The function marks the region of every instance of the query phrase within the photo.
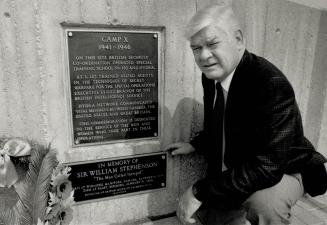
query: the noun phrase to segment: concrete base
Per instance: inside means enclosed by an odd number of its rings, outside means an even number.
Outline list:
[[[182,224],[178,219],[177,217],[171,217],[167,218],[155,221],[151,221],[143,223],[142,225],[180,225]],[[203,225],[199,222],[197,222],[192,225]]]
[[[178,219],[177,217],[169,217],[171,218],[167,218],[156,221],[151,221],[143,223],[142,225],[181,225],[181,224]]]

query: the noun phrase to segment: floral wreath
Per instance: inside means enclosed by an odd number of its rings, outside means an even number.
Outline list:
[[[0,137],[0,188],[5,189],[10,188],[14,188],[17,198],[17,202],[11,207],[0,206],[0,225],[2,221],[6,225],[68,225],[72,219],[72,211],[71,207],[74,203],[74,191],[69,177],[71,168],[58,163],[55,151],[48,146],[41,145],[36,142],[18,138],[14,138]],[[23,169],[24,175],[20,174]]]
[[[73,218],[73,211],[71,208],[74,202],[74,191],[72,187],[71,181],[68,179],[70,175],[71,168],[63,165],[59,164],[53,172],[51,178],[49,195],[48,206],[46,209],[46,214],[43,223],[39,218],[37,225],[69,225]]]

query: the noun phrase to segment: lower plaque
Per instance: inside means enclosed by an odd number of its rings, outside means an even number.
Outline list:
[[[136,193],[159,189],[166,187],[167,153],[153,153],[155,154],[138,155],[128,158],[105,159],[97,161],[66,164],[71,167],[71,171],[70,180],[75,191],[74,196],[75,202],[80,202],[116,196],[120,195]]]

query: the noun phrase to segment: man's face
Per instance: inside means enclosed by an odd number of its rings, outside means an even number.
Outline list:
[[[190,42],[196,63],[207,78],[220,81],[224,80],[228,75],[232,73],[237,66],[242,56],[243,52],[241,49],[243,42],[242,37],[237,37],[237,35],[230,35],[223,29],[217,26],[210,25],[198,31],[199,32],[192,36]]]

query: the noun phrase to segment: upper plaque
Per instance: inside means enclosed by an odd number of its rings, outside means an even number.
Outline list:
[[[159,64],[158,47],[159,32],[130,31],[126,30],[121,31],[112,30],[112,32],[98,30],[94,31],[66,30],[68,49],[69,67],[73,141],[74,145],[78,145],[138,138],[149,138],[158,136],[158,68]]]

